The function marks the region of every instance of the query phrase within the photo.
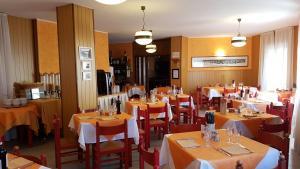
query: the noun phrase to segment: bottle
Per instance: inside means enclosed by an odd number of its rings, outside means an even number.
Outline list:
[[[121,102],[119,96],[118,96],[116,101],[117,113],[117,114],[121,114],[120,108]]]
[[[235,169],[243,169],[242,163],[238,160],[236,164],[236,165]]]
[[[0,165],[1,169],[8,169],[7,152],[7,150],[3,148],[3,144],[1,140],[0,145]]]

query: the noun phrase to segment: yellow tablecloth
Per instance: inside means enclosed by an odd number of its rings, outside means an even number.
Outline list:
[[[161,94],[162,93],[167,94],[169,90],[170,92],[172,89],[172,88],[168,86],[166,87],[157,87],[156,90],[157,88],[157,93]]]
[[[7,156],[9,165],[9,169],[15,169],[16,167],[24,169],[38,169],[42,166],[38,164],[33,162],[28,164],[27,166],[26,163],[29,162],[25,159],[21,157],[19,157],[15,155],[8,153]],[[25,165],[23,166],[14,166],[14,162],[15,164],[14,160],[18,160],[18,162],[24,162]]]
[[[278,118],[278,116],[273,115],[265,113],[264,114],[260,114],[256,117],[247,118],[243,117],[239,117],[241,116],[234,113],[228,113],[224,114],[220,113],[216,112],[218,113],[215,113],[215,127],[218,129],[224,128],[224,124],[228,122],[232,122],[233,123],[238,121],[239,122],[243,123],[248,129],[251,133],[254,138],[258,136],[258,134],[259,128],[263,120],[271,120],[275,118]]]
[[[227,139],[227,135],[225,130],[219,130],[220,136],[220,142],[211,142],[212,146],[208,147],[203,147],[204,141],[201,136],[200,132],[189,132],[183,133],[173,134],[168,137],[165,137],[168,141],[170,152],[176,169],[183,169],[187,167],[192,161],[200,159],[208,161],[215,169],[231,169],[235,168],[237,160],[240,160],[243,165],[244,169],[251,169],[256,168],[257,165],[264,157],[269,148],[268,146],[262,144],[242,136],[240,138],[240,144],[244,146],[254,153],[252,153],[243,155],[235,156],[230,157],[223,153],[217,150],[217,148],[228,146]],[[179,139],[194,139],[196,143],[200,144],[201,146],[197,148],[183,148],[175,141]]]
[[[37,99],[39,100],[35,100],[29,101],[32,103],[36,105],[38,109],[39,116],[41,117],[42,122],[44,125],[46,134],[49,134],[53,128],[53,119],[54,115],[55,115],[61,119],[61,100],[59,99]]]
[[[11,128],[20,125],[27,125],[36,133],[38,133],[38,113],[37,106],[31,103],[28,103],[26,106],[18,108],[0,108],[0,136],[2,136]]]

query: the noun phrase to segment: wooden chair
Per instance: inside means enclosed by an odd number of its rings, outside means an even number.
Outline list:
[[[40,158],[38,158],[36,157],[31,155],[27,155],[21,154],[20,149],[20,147],[18,146],[14,146],[13,149],[12,154],[17,155],[15,156],[21,157],[28,160],[33,161],[33,162],[43,166],[47,166],[47,159],[45,155],[46,154],[42,154],[41,153]]]
[[[145,124],[146,140],[146,146],[149,147],[150,147],[150,129],[153,128],[154,128],[155,133],[159,134],[158,135],[158,138],[160,138],[160,134],[166,134],[168,133],[169,119],[168,114],[168,110],[167,103],[165,103],[164,106],[160,107],[153,107],[148,104],[147,105],[147,109],[145,115]],[[162,119],[163,118],[156,119],[152,119],[150,118],[151,114],[158,114],[160,113],[165,113],[165,117]]]
[[[262,143],[265,144],[266,144],[279,150],[282,151],[283,156],[284,154],[285,159],[288,159],[289,147],[288,127],[288,122],[286,121],[280,124],[269,124],[264,121],[260,127],[259,134],[257,140]],[[278,133],[281,132],[284,134],[281,136],[274,133]],[[287,163],[286,166],[287,168]]]
[[[196,100],[196,106],[197,110],[199,110],[203,107],[209,107],[209,101],[208,97],[207,97],[203,94],[202,87],[197,87],[196,92],[196,98],[195,96]]]
[[[286,108],[287,114],[286,112],[287,116],[287,119],[289,123],[289,133],[291,133],[291,125],[293,114],[294,104],[292,103],[288,103],[287,106],[287,110]]]
[[[127,127],[127,120],[124,120],[124,122],[120,124],[112,126],[101,126],[101,123],[98,121],[96,124],[96,143],[94,147],[93,146],[94,162],[94,169],[98,169],[102,162],[108,162],[114,160],[120,160],[120,168],[122,168],[123,161],[125,164],[125,169],[128,169],[129,165],[129,159],[128,161],[129,153],[129,144]],[[101,134],[102,135],[112,135],[121,134],[119,133],[124,133],[124,138],[123,140],[113,141],[108,141],[101,143],[99,142]],[[101,161],[101,157],[105,155],[109,155],[112,154],[117,154],[121,157],[112,158],[104,160]]]
[[[180,118],[182,115],[184,118],[184,122],[189,123],[191,123],[192,122],[193,112],[191,104],[192,104],[191,100],[191,96],[187,97],[180,97],[176,96],[175,114],[177,116],[176,123],[177,124],[179,124]],[[187,103],[187,101],[189,105],[186,107],[182,106],[182,103]]]
[[[266,113],[267,113],[281,117],[281,119],[286,120],[287,118],[287,107],[283,105],[284,106],[274,106],[272,102],[271,101],[270,105],[267,105],[266,109]]]
[[[146,162],[150,165],[153,166],[153,169],[158,169],[160,168],[159,161],[159,152],[157,148],[154,148],[154,152],[152,153],[146,150],[148,149],[145,148],[145,144],[143,140],[143,137],[140,137],[139,144],[139,167],[140,169],[144,169],[144,162]]]
[[[83,152],[75,138],[61,138],[60,127],[60,122],[59,118],[55,117],[54,116],[53,124],[55,132],[54,134],[55,140],[55,152],[56,168],[60,169],[62,168],[62,164],[71,163],[77,161],[78,161],[82,162],[83,158]],[[62,158],[67,157],[74,156],[77,155],[78,157],[79,158],[75,160],[63,161],[62,162]]]
[[[145,128],[145,124],[143,123],[142,122],[141,117],[145,117],[146,110],[145,112],[145,110],[141,110],[140,107],[138,107],[137,112],[137,120],[136,118],[139,133],[139,137],[147,138],[146,133],[144,129]]]
[[[215,109],[218,113],[220,110],[221,97],[213,97],[210,102],[210,106],[214,108],[212,109]]]
[[[198,123],[194,124],[189,124],[173,125],[175,124],[170,125],[170,132],[173,133],[180,133],[185,132],[200,131],[201,129],[201,123]]]

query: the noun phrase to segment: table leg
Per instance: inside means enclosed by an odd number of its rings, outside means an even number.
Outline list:
[[[33,131],[28,127],[27,129],[28,133],[28,146],[31,147],[32,147],[32,144],[33,140],[32,139],[33,135]]]
[[[132,167],[132,144],[134,144],[134,141],[131,137],[131,141],[129,141],[128,150],[128,156],[129,154],[128,159],[128,163],[129,167]]]
[[[85,161],[86,159],[85,163],[86,161],[85,167],[86,169],[90,169],[90,149],[89,144],[85,144],[86,149],[85,154]]]

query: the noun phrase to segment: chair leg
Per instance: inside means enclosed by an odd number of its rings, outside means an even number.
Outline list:
[[[86,169],[90,169],[90,148],[89,144],[85,144],[86,149],[85,156],[86,164],[85,162],[85,167]]]
[[[130,142],[128,146],[128,151],[127,149],[128,153],[127,151],[128,155],[128,160],[129,164],[128,162],[129,167],[132,167],[132,143]]]
[[[81,163],[83,160],[83,151],[79,146],[78,148],[78,161],[79,159]]]
[[[28,136],[28,146],[31,147],[32,147],[32,144],[33,140],[32,139],[33,135],[33,131],[28,127],[30,126],[27,126]]]
[[[125,169],[128,169],[129,168],[129,164],[128,160],[129,154],[128,149],[125,153],[124,151],[125,156],[124,154],[125,158],[124,162],[125,160]]]
[[[56,150],[55,153],[56,167],[57,169],[61,169],[62,168],[61,163],[61,159],[59,150]]]
[[[124,153],[120,153],[119,156],[120,154],[120,158],[119,165],[120,169],[122,169],[123,164],[124,160]]]

